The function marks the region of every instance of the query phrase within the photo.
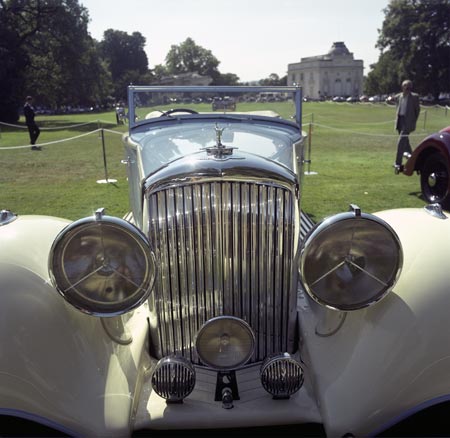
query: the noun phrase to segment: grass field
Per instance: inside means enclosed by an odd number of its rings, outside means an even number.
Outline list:
[[[43,151],[30,151],[28,133],[21,118],[20,128],[0,124],[0,209],[9,209],[20,215],[31,214],[53,215],[70,219],[76,219],[92,214],[98,207],[105,207],[109,215],[123,216],[128,210],[128,190],[125,166],[120,162],[124,157],[121,135],[128,130],[126,125],[116,125],[115,112],[69,115],[38,116],[36,119],[42,130],[38,143],[43,145]],[[381,104],[341,104],[328,102],[312,103],[308,102],[303,104],[303,129],[309,136],[305,145],[311,152],[311,162],[304,167],[302,208],[316,221],[334,213],[347,210],[350,203],[356,203],[366,212],[402,207],[420,207],[425,204],[420,195],[419,176],[395,175],[392,166],[396,151],[397,136],[394,130],[395,108]],[[411,145],[415,146],[427,135],[450,124],[450,113],[440,107],[422,107],[417,129],[410,137]],[[292,104],[276,102],[269,107],[288,119],[292,114]],[[113,184],[101,184],[96,182],[106,178],[118,180]],[[239,103],[237,110],[244,111],[252,108]],[[95,132],[100,127],[104,128],[104,143],[99,132]],[[104,163],[103,144],[106,152],[106,172]],[[200,112],[210,107],[199,105]]]

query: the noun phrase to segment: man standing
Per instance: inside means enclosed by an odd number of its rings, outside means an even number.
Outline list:
[[[40,134],[40,130],[35,121],[35,111],[33,105],[32,106],[33,99],[31,96],[27,96],[25,104],[23,109],[27,127],[29,132],[31,147],[32,150],[41,150],[41,146],[36,146],[35,143]]]
[[[402,91],[397,97],[396,129],[400,135],[397,146],[397,153],[394,167],[396,173],[403,171],[402,159],[405,152],[411,154],[412,152],[411,146],[409,140],[409,134],[416,129],[416,124],[420,111],[420,104],[418,94],[412,92],[412,80],[404,80],[402,84]]]

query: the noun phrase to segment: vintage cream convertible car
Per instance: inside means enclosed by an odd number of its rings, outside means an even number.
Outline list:
[[[111,217],[100,206],[93,216],[72,222],[54,217],[16,215],[2,206],[0,222],[0,416],[1,433],[44,427],[44,434],[94,437],[154,436],[162,431],[187,430],[249,434],[250,428],[273,427],[302,436],[355,436],[400,435],[411,422],[425,414],[439,415],[450,397],[450,272],[446,247],[450,244],[450,220],[437,204],[417,209],[400,209],[368,214],[355,205],[314,225],[301,210],[305,156],[301,114],[302,94],[299,87],[128,87],[129,130],[123,137],[130,195],[130,213],[123,218]],[[162,105],[168,97],[233,96],[238,103],[233,113]],[[260,92],[280,93],[290,116],[284,118],[255,101]]]

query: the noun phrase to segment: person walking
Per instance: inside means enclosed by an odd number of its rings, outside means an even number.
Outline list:
[[[412,92],[412,81],[408,79],[402,82],[402,92],[397,95],[396,128],[396,129],[400,135],[397,145],[397,152],[394,167],[397,174],[403,171],[403,167],[402,160],[405,152],[411,155],[412,149],[409,140],[409,134],[415,130],[420,111],[420,103],[418,94]]]
[[[32,104],[33,100],[32,96],[27,96],[25,104],[23,109],[27,127],[29,132],[31,147],[32,150],[41,150],[40,146],[35,145],[36,141],[40,134],[40,130],[35,121],[35,112],[34,108]]]

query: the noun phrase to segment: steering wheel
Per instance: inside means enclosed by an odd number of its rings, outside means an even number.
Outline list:
[[[161,111],[161,116],[169,116],[175,113],[179,112],[183,112],[191,114],[198,114],[198,112],[194,110],[187,108],[174,108],[176,109],[172,109],[165,111]]]

